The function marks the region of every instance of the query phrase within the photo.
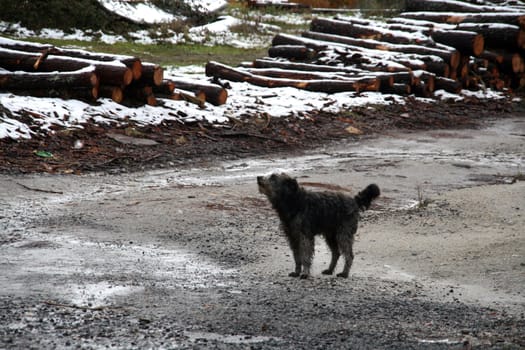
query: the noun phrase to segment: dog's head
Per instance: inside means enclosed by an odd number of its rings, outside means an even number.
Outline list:
[[[297,193],[299,186],[296,180],[284,173],[280,174],[274,174],[266,177],[260,176],[257,177],[259,192],[265,195],[272,201],[279,199],[284,199]]]

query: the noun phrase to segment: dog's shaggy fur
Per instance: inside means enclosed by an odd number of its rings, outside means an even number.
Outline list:
[[[354,257],[353,250],[354,235],[358,229],[359,210],[368,209],[372,201],[379,196],[380,192],[378,185],[371,184],[353,198],[337,192],[316,192],[308,191],[301,187],[296,180],[285,174],[273,174],[267,177],[257,176],[259,192],[266,195],[279,216],[295,260],[295,270],[289,274],[294,277],[308,278],[314,253],[314,235],[323,235],[331,251],[331,261],[328,269],[324,270],[322,274],[332,274],[341,254],[345,257],[345,262],[342,272],[336,275],[347,279]]]

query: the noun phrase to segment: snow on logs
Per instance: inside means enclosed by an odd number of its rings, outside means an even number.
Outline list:
[[[453,0],[407,0],[407,12],[383,22],[374,20],[354,17],[316,18],[311,21],[310,29],[300,35],[278,34],[274,37],[267,57],[234,68],[214,62],[209,62],[206,68],[206,75],[233,81],[242,81],[265,87],[292,86],[301,89],[330,93],[345,91],[378,91],[403,95],[412,94],[430,97],[435,89],[442,89],[456,94],[463,89],[477,90],[487,87],[496,89],[525,88],[525,8],[491,5],[481,6]]]
[[[138,106],[146,104],[157,105],[156,93],[161,98],[178,99],[185,95],[184,100],[203,106],[205,101],[216,105],[225,104],[227,97],[227,91],[218,85],[197,81],[175,81],[165,80],[163,70],[159,65],[141,61],[139,57],[92,52],[81,50],[60,48],[50,45],[0,38],[0,91],[8,91],[15,94],[42,97],[58,97],[66,99],[79,99],[94,103],[99,97],[110,98],[116,102],[131,106]],[[175,87],[189,90],[187,91],[175,91]]]

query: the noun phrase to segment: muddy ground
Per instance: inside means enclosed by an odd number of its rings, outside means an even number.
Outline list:
[[[21,167],[0,176],[0,348],[68,349],[72,348],[321,349],[385,349],[389,348],[446,349],[452,348],[520,349],[525,347],[525,235],[525,184],[523,180],[525,145],[525,118],[511,109],[490,115],[490,108],[472,106],[471,112],[478,108],[479,120],[450,108],[450,119],[463,127],[440,129],[436,119],[425,123],[425,130],[408,130],[407,116],[399,117],[399,111],[365,123],[354,114],[352,124],[364,130],[381,130],[358,137],[337,137],[335,141],[311,149],[289,148],[267,153],[252,146],[250,157],[225,152],[219,160],[205,154],[193,165],[188,157],[180,167],[168,164],[174,159],[157,157],[158,163],[144,163],[144,170],[129,172],[131,166],[117,160],[93,172],[75,168],[82,175],[20,174],[31,169]],[[322,241],[317,242],[312,279],[302,280],[291,278],[292,259],[272,208],[257,191],[255,176],[275,171],[288,171],[311,190],[337,189],[354,193],[372,181],[380,185],[383,195],[362,218],[356,245],[356,258],[348,280],[320,274],[330,259]],[[199,137],[212,141],[207,127]],[[67,172],[58,167],[50,172]]]

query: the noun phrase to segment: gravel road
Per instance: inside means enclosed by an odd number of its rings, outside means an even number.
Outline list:
[[[379,138],[367,137],[356,143],[339,142],[324,148],[280,158],[269,156],[180,168],[119,175],[97,174],[79,176],[39,175],[0,175],[0,349],[149,349],[474,349],[521,349],[525,347],[525,212],[525,119],[519,118],[499,120],[484,129],[397,133]],[[323,242],[318,241],[312,278],[305,280],[291,278],[292,259],[275,215],[265,198],[257,192],[255,176],[286,170],[313,191],[336,185],[354,193],[372,181],[380,185],[383,196],[363,215],[355,246],[356,258],[348,280],[320,274],[330,259]]]

